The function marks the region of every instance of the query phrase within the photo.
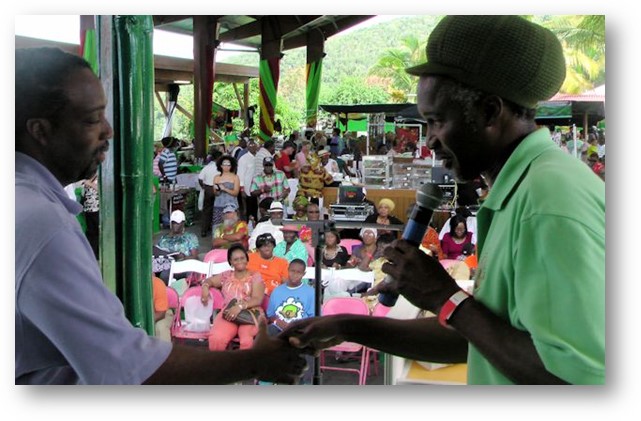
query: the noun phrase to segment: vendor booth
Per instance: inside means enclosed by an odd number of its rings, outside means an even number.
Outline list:
[[[345,105],[319,105],[319,108],[336,116],[339,126],[344,131],[367,132],[365,155],[375,154],[377,146],[384,143],[384,137],[386,132],[395,132],[398,139],[414,141],[419,148],[423,139],[423,125],[415,104],[407,103],[398,104],[367,104]]]
[[[595,126],[601,121],[605,119],[605,96],[577,95],[557,95],[549,101],[544,101],[539,103],[535,120],[540,124],[560,126],[582,126],[587,134],[589,127]]]

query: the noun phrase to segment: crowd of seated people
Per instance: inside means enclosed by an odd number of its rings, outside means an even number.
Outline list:
[[[209,300],[208,288],[220,288],[226,306],[235,298],[237,305],[215,314],[209,338],[209,348],[213,350],[226,349],[235,337],[241,349],[249,347],[257,331],[256,326],[236,324],[234,320],[243,310],[255,308],[264,313],[274,290],[293,280],[287,270],[293,262],[297,279],[305,269],[299,262],[308,267],[319,265],[324,269],[339,271],[347,269],[373,273],[373,282],[349,283],[347,288],[331,289],[336,285],[322,285],[325,299],[337,294],[362,297],[372,309],[377,302],[377,288],[386,276],[381,269],[385,262],[384,249],[400,236],[401,229],[393,229],[390,225],[403,225],[403,221],[395,216],[396,203],[388,198],[382,198],[375,204],[375,213],[367,218],[365,222],[379,225],[378,229],[367,227],[350,235],[350,229],[332,229],[325,232],[320,261],[316,262],[310,222],[322,220],[327,217],[319,203],[323,188],[332,184],[336,175],[335,152],[329,157],[325,146],[318,148],[314,141],[294,138],[287,141],[276,155],[273,143],[266,142],[261,149],[252,139],[236,148],[234,155],[226,152],[216,160],[217,170],[213,186],[204,186],[213,190],[212,228],[211,251],[218,250],[225,254],[231,269],[205,279],[202,283],[202,302]],[[473,265],[475,239],[473,230],[465,216],[455,214],[440,235],[434,227],[429,227],[420,246],[423,251],[440,260],[456,260]],[[171,217],[171,232],[162,237],[158,245],[177,252],[177,259],[198,258],[198,237],[184,230],[184,214],[177,213]],[[298,193],[290,204],[288,179],[298,179]],[[283,320],[270,313],[270,322],[281,325]],[[340,244],[347,239],[358,242],[355,247]],[[314,288],[313,280],[303,278],[303,283]],[[294,282],[281,292],[295,288],[298,283]],[[255,226],[248,225],[249,220],[257,222]],[[281,302],[288,298],[278,296]]]

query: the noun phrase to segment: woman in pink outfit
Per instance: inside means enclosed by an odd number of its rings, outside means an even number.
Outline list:
[[[466,244],[472,244],[472,233],[467,230],[466,219],[460,215],[455,215],[450,220],[450,232],[445,234],[441,242],[441,247],[442,251],[445,256],[445,259],[462,260],[467,257],[463,254],[463,250]]]
[[[258,331],[257,325],[238,325],[234,321],[240,311],[250,308],[257,308],[264,315],[261,305],[264,297],[265,285],[259,272],[250,271],[247,269],[248,259],[247,251],[239,243],[230,247],[228,251],[228,262],[233,269],[205,279],[202,284],[202,292],[201,301],[206,304],[209,299],[209,288],[220,288],[224,301],[223,309],[233,298],[237,299],[237,304],[226,312],[221,309],[216,316],[209,335],[209,349],[213,351],[225,350],[232,339],[238,336],[240,343],[240,349],[247,349],[251,348],[254,338]]]

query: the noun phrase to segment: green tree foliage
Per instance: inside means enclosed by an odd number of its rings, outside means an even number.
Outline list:
[[[605,15],[568,15],[566,16],[553,16],[533,17],[534,21],[540,23],[555,33],[562,43],[566,59],[567,69],[566,80],[561,88],[561,92],[568,93],[579,93],[593,88],[598,85],[605,83]]]
[[[356,104],[398,102],[411,102],[415,96],[417,79],[404,72],[406,68],[425,61],[425,46],[429,33],[443,16],[409,16],[391,20],[347,33],[334,35],[326,41],[322,72],[320,104]],[[551,29],[562,41],[568,64],[567,77],[561,91],[567,93],[583,92],[605,82],[605,17],[601,15],[582,15],[578,16],[524,16],[529,19]],[[303,126],[305,118],[305,86],[306,48],[286,51],[281,61],[276,114],[286,134]],[[232,110],[240,109],[232,85],[215,83],[214,101]],[[173,126],[173,135],[186,139],[192,139],[191,130],[188,118],[177,112]],[[227,62],[258,67],[258,54],[248,53],[226,58]],[[182,85],[179,102],[188,112],[193,113],[193,87]],[[156,140],[160,139],[165,120],[160,107],[156,103]],[[252,79],[250,83],[250,104],[257,105],[259,96],[258,79]],[[243,119],[233,119],[235,130],[243,130]],[[254,135],[258,131],[260,115],[258,109],[255,118]]]
[[[370,104],[385,103],[389,102],[389,95],[385,90],[383,86],[372,84],[362,77],[353,76],[344,78],[340,84],[336,88],[329,92],[325,91],[321,92],[321,103],[326,104],[339,104],[343,105],[364,104]]]
[[[425,48],[426,46],[426,41],[420,41],[416,36],[408,35],[401,40],[400,48],[392,48],[385,51],[379,58],[378,62],[370,68],[369,73],[372,75],[377,75],[389,80],[388,91],[394,102],[407,102],[410,94],[416,91],[417,82],[417,78],[407,73],[404,69],[425,62],[426,58]]]

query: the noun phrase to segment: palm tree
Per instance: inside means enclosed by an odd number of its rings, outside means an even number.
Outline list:
[[[388,91],[395,102],[407,102],[408,95],[416,92],[417,79],[405,72],[406,68],[422,63],[426,61],[425,49],[426,45],[426,41],[420,42],[417,37],[411,35],[403,38],[401,47],[397,49],[388,49],[381,55],[377,63],[369,70],[369,74],[379,76],[388,79],[390,83]]]
[[[550,29],[560,39],[563,46],[566,59],[567,71],[566,79],[560,91],[566,93],[578,93],[591,89],[605,81],[605,15],[572,15],[570,16],[554,16],[541,18],[541,24]]]

